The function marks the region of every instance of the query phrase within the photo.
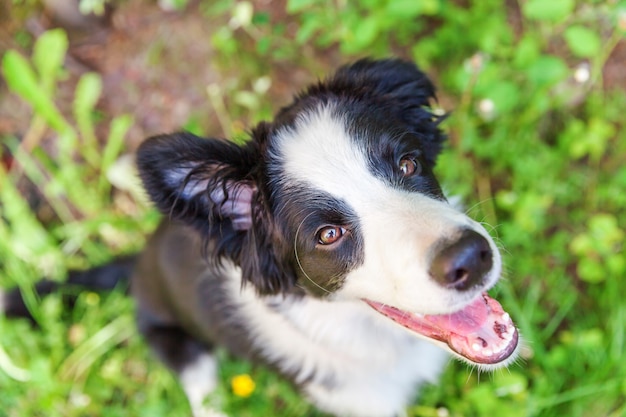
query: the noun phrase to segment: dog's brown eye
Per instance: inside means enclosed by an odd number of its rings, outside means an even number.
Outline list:
[[[343,236],[345,232],[344,228],[337,226],[327,226],[318,231],[317,237],[318,239],[318,243],[322,245],[330,245],[335,243]]]
[[[415,175],[419,175],[421,172],[421,166],[419,162],[415,158],[411,157],[403,157],[399,163],[399,168],[403,176],[407,177]]]

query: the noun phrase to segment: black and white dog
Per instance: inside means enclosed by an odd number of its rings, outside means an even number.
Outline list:
[[[448,352],[484,369],[508,365],[517,356],[518,331],[500,304],[485,293],[501,276],[501,256],[485,228],[448,204],[432,171],[445,138],[438,126],[440,119],[431,113],[428,102],[434,97],[434,85],[411,63],[398,60],[362,60],[338,70],[333,76],[305,90],[270,123],[261,123],[252,131],[250,140],[242,146],[223,140],[201,138],[185,133],[157,136],[144,142],[137,153],[139,171],[149,196],[170,219],[163,223],[137,261],[131,281],[132,292],[138,302],[138,328],[165,363],[178,373],[196,415],[203,414],[202,400],[215,387],[217,366],[211,349],[216,345],[226,346],[232,353],[268,364],[289,379],[320,409],[341,416],[378,417],[399,415],[414,398],[421,383],[434,382],[448,359]]]

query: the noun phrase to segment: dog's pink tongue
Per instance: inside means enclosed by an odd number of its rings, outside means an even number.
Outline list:
[[[488,304],[483,297],[479,297],[473,302],[461,310],[451,314],[441,315],[426,315],[425,319],[441,328],[448,328],[452,330],[456,333],[466,334],[472,332],[477,331],[486,324],[489,317],[489,311]]]
[[[427,315],[423,316],[407,312],[375,302],[367,301],[371,306],[379,312],[409,329],[429,338],[444,342],[454,351],[470,361],[481,364],[495,364],[503,361],[511,356],[516,349],[518,341],[518,332],[508,314],[504,311],[499,303],[485,293],[460,311],[451,314],[439,315]]]

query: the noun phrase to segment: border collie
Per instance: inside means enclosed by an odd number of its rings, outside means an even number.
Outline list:
[[[428,78],[411,63],[398,60],[365,60],[340,68],[333,76],[308,88],[270,122],[262,122],[252,130],[250,140],[241,146],[225,140],[200,138],[186,132],[152,137],[141,145],[137,157],[140,175],[151,199],[167,217],[136,262],[130,288],[138,303],[138,327],[160,358],[179,375],[195,415],[207,415],[202,399],[215,388],[217,365],[212,350],[215,345],[225,346],[231,353],[268,364],[291,381],[321,410],[340,416],[377,417],[402,415],[423,383],[436,381],[450,353],[484,370],[510,364],[518,352],[518,332],[508,314],[485,292],[495,284],[501,274],[501,255],[484,227],[449,205],[432,171],[445,138],[429,105],[435,90]]]

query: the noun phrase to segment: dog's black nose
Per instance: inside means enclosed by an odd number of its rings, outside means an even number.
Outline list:
[[[491,269],[493,265],[493,254],[487,240],[480,234],[472,230],[466,229],[457,240],[444,246],[439,248],[432,261],[429,272],[436,282],[447,288],[453,288],[459,290],[466,290],[482,282],[485,276]]]

